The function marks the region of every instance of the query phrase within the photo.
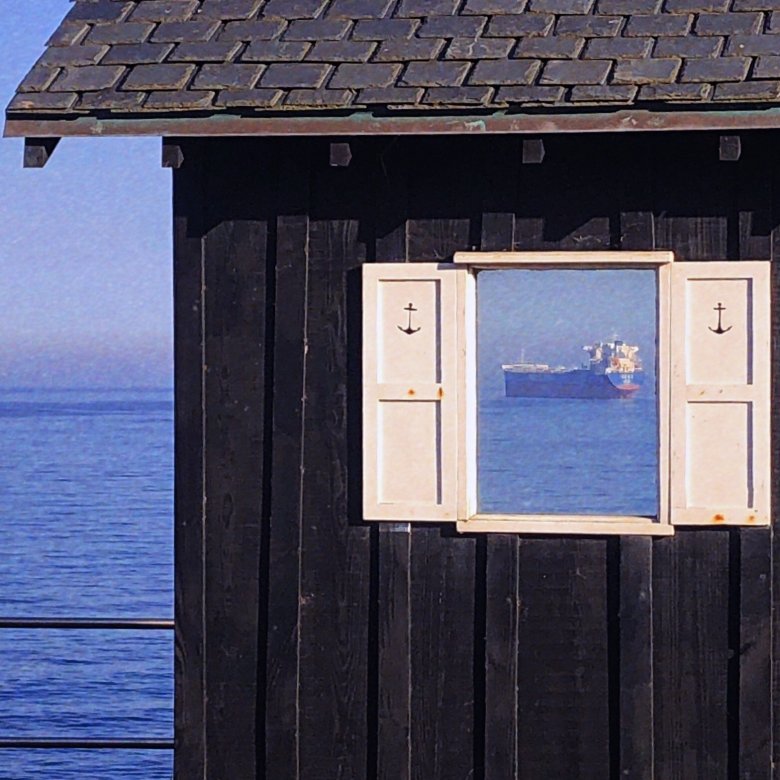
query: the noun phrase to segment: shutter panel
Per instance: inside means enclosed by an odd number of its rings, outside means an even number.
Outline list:
[[[427,264],[368,264],[363,266],[363,411],[364,515],[365,519],[407,521],[440,521],[457,519],[459,430],[459,378],[462,374],[461,343],[466,272],[451,265]]]
[[[717,525],[767,525],[770,517],[770,294],[768,262],[680,262],[673,265],[671,348],[671,521],[675,524]]]

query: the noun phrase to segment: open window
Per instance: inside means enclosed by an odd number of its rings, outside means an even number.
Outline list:
[[[364,517],[369,520],[456,522],[459,531],[669,535],[675,525],[766,525],[769,521],[769,282],[768,263],[675,263],[670,252],[457,253],[452,264],[380,264],[364,266]]]

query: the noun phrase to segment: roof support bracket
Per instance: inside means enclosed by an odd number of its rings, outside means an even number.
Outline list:
[[[522,141],[522,160],[523,164],[542,164],[546,153],[544,145],[543,139],[539,138],[524,138]]]
[[[162,144],[162,157],[161,164],[163,168],[180,169],[184,162],[184,155],[182,147],[180,143],[164,138]]]
[[[60,141],[60,137],[34,138],[26,137],[25,141],[23,163],[23,168],[44,168]]]
[[[735,162],[740,159],[742,151],[740,135],[721,135],[719,141],[719,160],[725,162]]]
[[[352,158],[352,152],[350,144],[346,142],[334,142],[330,144],[330,167],[347,167],[350,165]]]

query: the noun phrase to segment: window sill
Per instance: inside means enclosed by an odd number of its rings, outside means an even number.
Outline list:
[[[503,515],[492,515],[476,515],[465,521],[458,521],[457,530],[461,533],[510,533],[514,534],[597,535],[674,536],[674,527],[668,524],[653,521],[645,517],[623,516],[601,516]]]

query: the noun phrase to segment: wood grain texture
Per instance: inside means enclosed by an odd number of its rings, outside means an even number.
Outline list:
[[[738,538],[740,572],[732,572],[732,584],[736,580],[739,587],[739,601],[732,606],[738,610],[739,639],[739,682],[737,707],[738,729],[732,744],[737,746],[738,754],[737,768],[740,780],[764,780],[772,776],[773,710],[773,595],[772,573],[773,569],[772,529],[754,529],[746,528],[733,531]],[[766,173],[767,160],[777,156],[764,138],[751,137],[743,147],[742,159],[733,172],[737,182],[736,211],[739,258],[743,260],[773,260],[773,214],[776,208],[773,202],[774,181]],[[772,429],[776,432],[777,396],[774,386],[777,381],[775,369],[772,376]],[[777,269],[771,268],[770,275],[773,313],[777,302]],[[771,483],[777,490],[777,445],[773,440],[771,453],[773,468]],[[773,314],[772,362],[777,367],[778,351],[775,338],[777,315]],[[773,510],[770,515],[773,523],[775,518]]]
[[[411,665],[411,553],[412,545],[410,523],[383,524],[371,532],[377,533],[377,626],[376,661],[377,729],[376,766],[368,769],[376,772],[376,780],[410,780],[412,766],[411,733],[412,712],[411,707],[412,670]],[[408,191],[406,159],[403,140],[394,139],[381,145],[376,152],[376,174],[374,188],[374,258],[376,262],[407,262]]]
[[[674,538],[655,541],[654,546],[653,573],[653,630],[656,638],[654,659],[655,775],[673,780],[695,778],[714,780],[727,777],[728,754],[727,695],[729,653],[728,636],[729,602],[729,538],[727,530],[678,529]]]
[[[771,529],[756,529],[744,528],[731,531],[739,539],[740,553],[740,571],[731,573],[739,579],[740,600],[733,607],[739,610],[739,645],[738,649],[739,667],[738,734],[738,770],[740,780],[767,780],[772,774],[772,654],[771,650],[772,634],[771,610],[772,606],[772,582]]]
[[[470,538],[459,538],[450,530],[413,528],[411,540],[411,625],[412,779],[417,780],[439,777],[457,780],[471,778],[474,771],[474,739],[475,707],[482,706],[474,697],[474,658],[476,541]],[[408,261],[448,260],[457,251],[469,248],[477,225],[478,191],[464,190],[458,184],[462,176],[473,175],[474,160],[466,162],[462,155],[464,146],[461,140],[448,148],[429,143],[414,145],[408,160],[408,181],[411,218],[407,222]],[[452,165],[452,159],[462,160],[459,165]]]
[[[355,500],[361,488],[359,404],[359,266],[365,261],[449,260],[455,251],[613,249],[674,251],[678,259],[768,259],[780,244],[780,208],[770,202],[780,183],[766,179],[772,144],[747,137],[739,163],[719,164],[716,137],[627,138],[549,138],[543,165],[521,166],[518,139],[364,139],[355,143],[349,168],[328,168],[328,141],[187,141],[174,190],[176,301],[176,780],[215,778],[449,780],[624,777],[665,780],[752,780],[771,776],[768,755],[780,756],[780,645],[775,589],[780,583],[771,548],[780,551],[773,529],[739,529],[737,545],[725,529],[679,529],[672,539],[461,537],[441,527],[364,526]],[[773,377],[773,428],[777,428],[778,376]],[[780,454],[775,436],[773,485],[779,484]],[[619,570],[607,565],[609,546],[619,549]],[[266,152],[284,168],[284,178],[263,162]],[[774,319],[773,349],[777,361],[780,327]]]
[[[463,182],[476,173],[473,159],[466,158],[467,148],[462,139],[449,145],[442,145],[429,138],[408,146],[407,181],[410,214],[407,224],[407,260],[413,262],[450,262],[454,253],[475,248],[479,239],[474,230],[479,224],[479,191],[474,180],[474,187],[464,188]]]
[[[543,164],[522,166],[520,172],[515,249],[519,251],[538,250],[577,250],[582,251],[616,249],[619,226],[616,221],[614,189],[615,153],[603,137],[579,137],[576,147],[560,137],[546,138],[546,156]]]
[[[673,248],[678,260],[715,260],[734,259],[735,246],[729,244],[729,212],[733,208],[734,188],[734,168],[726,164],[715,164],[717,137],[707,139],[690,137],[662,149],[659,140],[651,145],[657,166],[655,174],[656,245],[660,248]]]
[[[378,575],[378,608],[379,612],[378,661],[378,739],[376,777],[380,780],[410,780],[412,763],[411,736],[412,705],[411,640],[411,607],[412,585],[411,556],[411,535],[409,524],[383,524],[377,529],[379,546]]]
[[[248,145],[222,147],[209,159],[210,228],[205,238],[206,424],[206,562],[205,566],[207,735],[209,740],[207,778],[250,777],[256,773],[256,748],[260,542],[263,505],[263,484],[265,397],[265,330],[267,221],[260,202],[254,197],[252,213],[247,213],[256,176],[263,174],[263,162],[255,157],[246,160],[238,151]]]
[[[608,645],[607,633],[606,542],[601,539],[552,539],[521,539],[519,546],[519,599],[520,603],[518,669],[518,755],[519,777],[531,779],[539,777],[609,778]]]
[[[266,770],[269,776],[283,776],[294,780],[300,776],[298,763],[299,717],[299,634],[302,503],[301,498],[304,444],[303,414],[305,401],[304,368],[306,349],[305,329],[307,298],[309,210],[309,154],[306,145],[288,143],[284,146],[285,176],[280,179],[276,200],[274,343],[273,396],[273,440],[268,587],[267,677],[265,723]]]
[[[415,528],[412,533],[411,568],[411,648],[412,670],[411,702],[412,720],[412,762],[411,777],[415,780],[446,778],[450,780],[471,780],[474,770],[473,754],[474,694],[473,688],[475,555],[475,539],[443,536],[440,528]]]
[[[173,175],[173,213],[175,442],[174,524],[175,576],[175,733],[176,745],[174,769],[175,780],[203,780],[205,769],[206,745],[205,722],[205,616],[203,607],[204,583],[203,570],[204,548],[203,398],[204,338],[202,323],[203,268],[202,211],[204,200],[201,144],[191,141],[186,144],[190,162]]]
[[[348,400],[350,353],[359,355],[360,341],[350,342],[348,326],[348,306],[361,307],[359,298],[349,299],[348,276],[358,274],[366,253],[361,228],[364,205],[360,199],[360,186],[366,172],[357,153],[349,168],[328,168],[326,147],[314,156],[319,162],[313,168],[312,210],[309,228],[304,378],[304,443],[302,467],[301,518],[299,737],[300,776],[309,780],[333,780],[362,777],[366,775],[368,634],[370,553],[368,528],[360,524],[361,514],[349,500],[349,479],[360,479],[359,471],[349,472],[350,442],[360,441],[358,422],[350,417]]]
[[[484,541],[486,561],[485,610],[485,634],[484,777],[488,780],[516,780],[518,773],[518,670],[520,601],[519,596],[519,540],[517,536],[489,534]],[[497,147],[484,150],[483,168],[485,173],[481,180],[482,217],[480,251],[512,251],[515,239],[515,210],[517,206],[521,148],[516,138],[497,140]]]
[[[653,663],[655,640],[653,633],[652,539],[624,537],[620,539],[619,550],[619,765],[620,777],[632,780],[654,780]]]
[[[771,268],[773,317],[772,324],[772,352],[774,368],[772,372],[772,481],[774,493],[772,503],[772,524],[770,531],[772,562],[772,573],[771,577],[772,597],[770,617],[772,628],[772,644],[771,651],[772,679],[771,691],[772,703],[772,761],[774,769],[773,777],[777,778],[780,771],[780,653],[780,600],[780,534],[777,530],[780,515],[777,491],[780,484],[780,399],[780,372],[777,368],[780,364],[780,317],[777,312],[780,301],[780,263],[774,261]],[[772,238],[774,258],[780,257],[780,230],[774,230]],[[780,192],[780,173],[776,169],[774,180],[775,192]],[[780,202],[775,205],[775,214],[780,214]]]
[[[516,535],[491,534],[487,539],[486,632],[485,744],[485,777],[489,780],[504,778],[512,780],[519,777],[518,730],[521,715],[518,702],[520,681],[518,677],[519,653],[520,600],[519,539]]]

